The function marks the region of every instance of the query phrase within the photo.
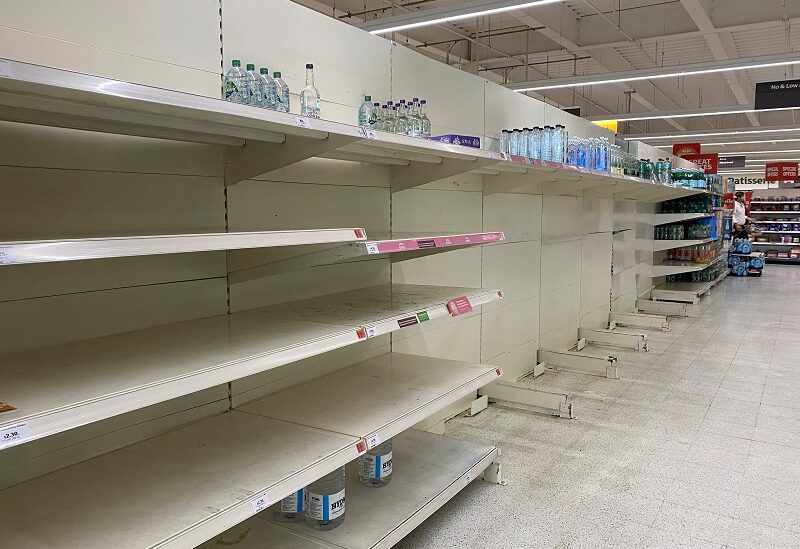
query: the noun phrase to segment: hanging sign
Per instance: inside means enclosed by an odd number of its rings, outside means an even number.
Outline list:
[[[673,144],[673,155],[675,156],[682,157],[688,154],[701,154],[701,143],[685,143],[681,144]]]
[[[765,169],[765,179],[768,181],[793,181],[798,179],[798,162],[776,162],[772,163],[767,163]]]
[[[607,120],[605,121],[595,121],[592,123],[598,126],[609,130],[616,134],[618,131],[618,120]]]
[[[746,156],[740,155],[735,156],[720,156],[719,159],[718,165],[720,169],[727,168],[744,168],[746,164]]]
[[[684,159],[694,163],[701,167],[707,175],[718,173],[719,163],[719,157],[718,153],[712,153],[710,154],[687,154],[681,155]]]
[[[757,83],[755,94],[755,110],[767,109],[796,107],[800,106],[800,80],[785,80]]]

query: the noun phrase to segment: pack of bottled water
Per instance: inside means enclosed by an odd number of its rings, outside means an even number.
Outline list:
[[[358,123],[360,127],[426,139],[431,137],[431,122],[427,114],[427,100],[416,97],[408,100],[402,99],[396,104],[392,101],[383,104],[373,101],[371,96],[365,96],[364,101],[358,110]]]
[[[224,78],[224,100],[287,113],[291,111],[290,89],[282,77],[281,72],[275,71],[271,76],[268,68],[262,67],[256,72],[254,64],[247,64],[245,69],[241,69],[241,61],[235,58]],[[300,92],[301,106],[300,114],[309,117],[320,118],[320,94],[314,84],[313,64],[306,64],[306,87]]]
[[[569,164],[579,167],[593,169],[606,172],[617,173],[618,169],[612,169],[612,146],[607,137],[597,138],[585,138],[575,137],[569,139],[567,156]],[[622,159],[620,154],[617,164],[621,167]]]
[[[548,126],[517,129],[505,129],[501,131],[500,142],[500,151],[517,156],[521,156],[533,159],[566,163],[568,151],[567,146],[570,137],[564,125]]]

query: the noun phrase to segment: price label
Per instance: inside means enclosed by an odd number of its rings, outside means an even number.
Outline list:
[[[465,484],[466,485],[467,485],[471,482],[472,478],[470,474],[468,473],[466,473],[463,477]]]
[[[366,437],[367,449],[370,450],[378,446],[381,442],[379,435],[376,432]]]
[[[269,500],[266,495],[262,495],[262,496],[255,498],[250,501],[252,509],[254,514],[256,514],[268,508],[270,504]]]
[[[0,77],[14,78],[14,74],[13,69],[9,61],[4,59],[0,59]]]
[[[358,135],[359,135],[363,138],[373,140],[378,140],[378,134],[376,130],[359,127],[357,131]]]
[[[0,430],[0,449],[9,447],[20,443],[30,437],[30,431],[27,423],[23,422]]]
[[[299,116],[295,116],[296,124],[299,128],[312,129],[312,126],[310,121],[311,120],[306,117]]]
[[[378,335],[377,330],[375,327],[366,327],[367,338],[372,338],[377,336]]]
[[[12,246],[0,246],[0,264],[10,264],[12,261]]]
[[[376,243],[366,243],[367,253],[370,255],[376,254],[379,254],[380,252]]]

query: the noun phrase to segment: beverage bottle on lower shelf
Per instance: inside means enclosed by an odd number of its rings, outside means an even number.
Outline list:
[[[345,518],[345,468],[341,467],[324,476],[306,487],[304,496],[306,524],[312,528],[320,530],[331,530],[341,525]]]
[[[235,58],[232,62],[232,67],[227,73],[225,77],[224,88],[224,99],[233,102],[243,103],[244,101],[242,93],[242,89],[245,84],[244,78],[245,73],[241,68],[241,61]]]
[[[290,112],[290,91],[288,85],[281,79],[281,72],[274,72],[273,76],[276,87],[276,110],[287,113]]]
[[[320,94],[315,86],[314,79],[314,69],[313,64],[306,64],[306,84],[300,94],[301,108],[301,115],[311,118],[320,118],[321,112],[321,99]]]
[[[259,106],[259,100],[260,96],[258,92],[259,90],[258,81],[259,83],[259,76],[255,73],[255,64],[247,64],[246,67],[244,92],[245,102],[250,105]]]
[[[301,522],[304,518],[304,489],[300,489],[293,494],[282,499],[275,507],[273,511],[273,520],[280,522]]]
[[[392,438],[376,446],[358,458],[359,479],[362,484],[373,487],[379,487],[387,485],[391,481],[392,475]]]

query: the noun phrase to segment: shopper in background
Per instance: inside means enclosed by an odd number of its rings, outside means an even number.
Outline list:
[[[740,238],[748,238],[748,234],[746,228],[746,224],[754,220],[746,215],[745,200],[745,193],[740,191],[735,193],[735,197],[733,217],[733,239]]]

